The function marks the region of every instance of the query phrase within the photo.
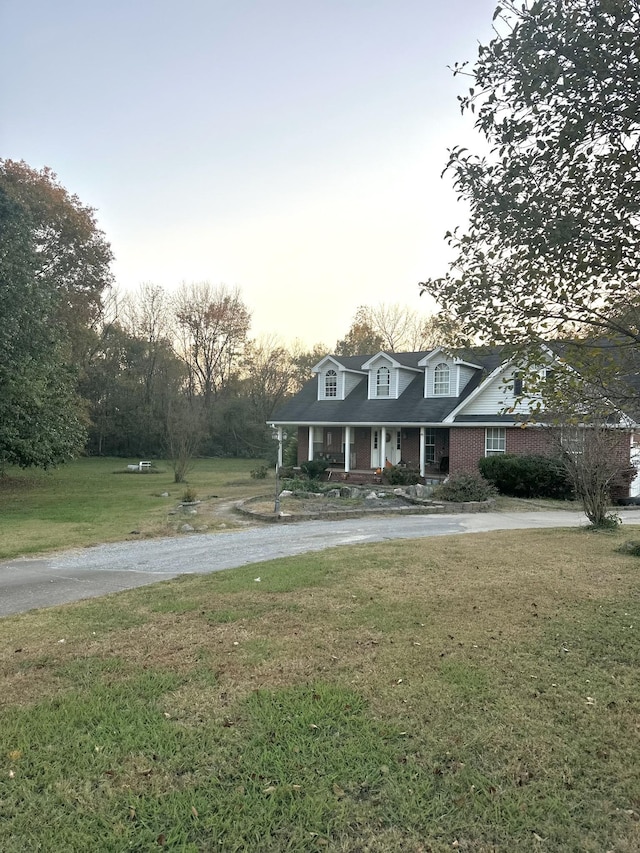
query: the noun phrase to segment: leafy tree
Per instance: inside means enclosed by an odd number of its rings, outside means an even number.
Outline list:
[[[41,290],[58,295],[55,304],[55,322],[61,325],[70,347],[67,360],[75,366],[82,366],[88,351],[94,347],[96,326],[101,322],[103,293],[111,286],[113,279],[110,267],[114,255],[102,231],[98,228],[94,209],[83,204],[77,195],[71,194],[60,184],[56,175],[51,169],[34,170],[24,162],[0,159],[0,183],[6,195],[21,207],[25,215],[24,223],[35,260],[31,273],[35,282]]]
[[[383,338],[370,324],[369,318],[365,314],[367,309],[363,306],[358,309],[350,327],[344,338],[337,341],[335,351],[337,355],[346,356],[362,355],[375,353],[383,349]]]
[[[67,204],[66,190],[59,198],[60,209],[41,209],[37,199],[55,186],[50,172],[38,173],[23,165],[0,160],[0,469],[8,464],[49,467],[71,456],[82,446],[85,434],[85,419],[83,409],[75,388],[76,372],[70,365],[71,351],[67,329],[60,320],[64,312],[63,281],[81,280],[81,269],[74,270],[74,262],[82,269],[86,259],[69,248],[70,257],[60,258],[68,245],[60,238],[58,226],[66,211],[71,217],[75,204]],[[60,277],[56,273],[57,257]],[[56,243],[57,253],[51,248]]]
[[[640,6],[636,0],[529,0],[521,5],[506,0],[494,15],[495,37],[480,49],[474,67],[455,66],[455,73],[470,76],[471,87],[460,100],[461,112],[475,115],[475,126],[485,139],[487,152],[478,156],[458,146],[451,150],[447,166],[456,191],[469,210],[468,227],[447,234],[455,255],[448,274],[420,285],[460,320],[467,336],[479,341],[512,343],[532,365],[540,357],[531,344],[542,339],[571,338],[575,343],[565,348],[566,359],[621,408],[636,401],[636,393],[622,378],[638,374],[640,334],[640,287],[638,276],[640,241]]]

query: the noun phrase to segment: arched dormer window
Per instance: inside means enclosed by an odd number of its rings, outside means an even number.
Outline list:
[[[445,362],[437,364],[434,371],[434,395],[446,396],[450,396],[450,368]]]
[[[331,398],[337,397],[337,372],[333,369],[328,369],[325,375],[325,397]]]
[[[388,397],[390,393],[390,372],[388,367],[381,367],[377,370],[376,377],[376,397]]]

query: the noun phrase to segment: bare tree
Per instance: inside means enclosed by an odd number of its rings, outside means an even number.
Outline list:
[[[174,483],[184,483],[187,475],[192,466],[204,437],[202,410],[198,400],[189,400],[183,397],[179,397],[170,401],[166,413],[166,442],[167,454],[171,462],[174,474]]]
[[[294,368],[291,354],[276,336],[262,336],[248,343],[244,358],[245,380],[244,385],[257,420],[266,421],[274,410],[291,391],[294,384]]]
[[[238,367],[250,325],[250,313],[242,299],[239,290],[220,285],[213,287],[208,281],[189,284],[183,283],[174,298],[173,305],[178,335],[178,353],[187,366],[189,373],[189,395],[202,395],[206,411]]]
[[[443,314],[424,317],[408,306],[381,303],[375,306],[360,306],[357,310],[346,336],[336,344],[336,353],[343,355],[370,354],[379,350],[394,352],[408,351],[413,352],[429,350],[439,345],[447,345],[451,339],[451,320]]]
[[[628,453],[628,434],[601,421],[594,421],[588,425],[564,424],[553,430],[553,435],[567,474],[576,495],[582,502],[584,511],[592,526],[599,528],[618,525],[618,518],[610,513],[612,493],[617,488],[626,491],[635,473],[629,464]]]

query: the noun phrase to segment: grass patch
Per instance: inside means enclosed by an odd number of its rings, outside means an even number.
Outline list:
[[[127,473],[127,460],[110,458],[82,458],[48,472],[40,471],[9,469],[7,476],[0,478],[0,560],[23,554],[35,554],[57,549],[150,536],[165,535],[175,532],[177,522],[169,513],[183,497],[186,484],[174,484],[170,464],[158,461],[155,473]],[[188,488],[205,500],[236,500],[255,494],[256,485],[250,476],[250,469],[255,466],[255,460],[206,459],[197,461],[189,475]]]
[[[94,601],[7,618],[0,623],[3,688],[0,715],[0,849],[13,853],[29,850],[328,851],[359,853],[467,851],[637,851],[640,847],[640,794],[637,783],[639,699],[637,689],[640,611],[637,559],[615,551],[624,534],[588,535],[578,530],[495,533],[350,547],[276,561],[255,567],[180,579]]]

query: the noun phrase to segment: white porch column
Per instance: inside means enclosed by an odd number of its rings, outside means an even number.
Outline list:
[[[425,477],[426,467],[426,451],[425,453],[426,427],[420,427],[420,464],[420,475],[423,479]]]
[[[279,426],[277,431],[278,449],[278,466],[279,468],[283,467],[283,442],[284,438],[283,434],[284,432],[283,427]]]
[[[344,429],[345,443],[345,457],[344,468],[346,474],[350,471],[350,455],[351,433],[351,427],[347,425]]]
[[[312,461],[314,457],[314,427],[309,425],[308,432],[309,432],[308,439],[308,453],[307,457],[309,461]]]
[[[380,464],[380,468],[384,470],[386,461],[386,427],[381,425],[380,430],[380,455],[381,459]]]

